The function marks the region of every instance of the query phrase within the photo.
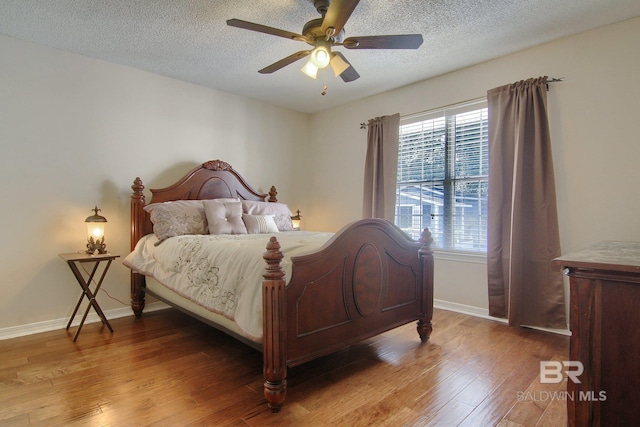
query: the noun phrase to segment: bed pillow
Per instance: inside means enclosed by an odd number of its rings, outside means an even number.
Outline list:
[[[287,205],[282,203],[271,202],[251,201],[243,200],[242,203],[244,213],[252,215],[274,215],[276,225],[279,231],[293,231],[293,225],[291,219],[291,213]]]
[[[229,198],[225,198],[207,199],[212,202],[223,203],[235,202],[239,202],[242,201],[238,198],[234,198],[233,197]]]
[[[204,200],[204,206],[208,227],[209,234],[247,234],[247,230],[242,218],[242,205],[240,201],[230,202],[222,202],[215,200]]]
[[[277,233],[279,231],[274,219],[274,215],[252,215],[243,213],[242,218],[246,226],[247,232],[249,234],[254,234]]]
[[[153,229],[154,233],[160,242],[170,237],[184,235],[207,234],[208,230],[204,205],[202,200],[182,200],[159,203],[155,203],[145,206],[144,210],[150,214],[150,218],[153,224]]]

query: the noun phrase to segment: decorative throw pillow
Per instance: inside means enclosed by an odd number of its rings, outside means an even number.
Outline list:
[[[274,215],[258,215],[242,214],[242,218],[246,226],[248,234],[254,234],[277,233],[279,231],[274,219]]]
[[[150,218],[153,224],[153,230],[160,242],[170,237],[184,235],[207,234],[207,224],[206,217],[202,200],[181,200],[159,203],[155,203],[145,206],[144,210],[150,213]]]
[[[240,201],[230,202],[222,202],[215,200],[204,200],[204,207],[208,225],[209,234],[247,234],[247,230],[242,218],[242,205]]]
[[[287,205],[282,203],[254,201],[243,200],[242,203],[244,213],[254,215],[274,215],[275,222],[279,231],[289,231],[293,230],[293,227],[291,219],[291,213]]]

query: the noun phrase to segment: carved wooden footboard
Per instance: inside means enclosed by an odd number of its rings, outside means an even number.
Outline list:
[[[414,242],[391,223],[378,219],[367,219],[350,224],[335,235],[320,251],[304,256],[292,258],[293,266],[291,280],[287,286],[279,263],[282,257],[276,237],[271,238],[264,257],[267,264],[263,284],[263,304],[264,322],[263,343],[264,365],[264,393],[270,408],[277,413],[285,400],[287,367],[295,366],[412,321],[418,320],[417,330],[423,343],[427,341],[432,329],[431,322],[433,311],[433,260],[430,244],[432,240],[429,231],[425,229],[420,242]]]

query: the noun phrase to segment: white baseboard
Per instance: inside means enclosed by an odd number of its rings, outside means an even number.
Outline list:
[[[476,317],[485,318],[485,319],[494,320],[499,322],[506,323],[505,319],[496,318],[489,315],[488,309],[456,303],[451,302],[442,300],[434,299],[434,307],[446,310],[460,313]]]
[[[54,320],[41,322],[0,329],[0,340],[9,339],[33,334],[66,328],[69,319],[58,319]],[[507,323],[506,319],[496,318],[489,315],[487,309],[435,299],[434,302],[434,307],[503,323]],[[133,313],[130,307],[124,307],[105,311],[105,316],[110,319],[132,316]],[[145,312],[151,312],[170,308],[170,306],[162,302],[158,301],[145,305]],[[552,329],[532,327],[531,328],[564,335],[571,335],[570,331],[565,329]],[[96,313],[92,311],[87,317],[85,323],[93,323],[101,321]],[[82,315],[77,314],[71,327],[78,327]]]
[[[54,330],[65,329],[68,322],[68,318],[64,319],[58,319],[17,326],[0,329],[0,340],[8,339],[50,331]],[[104,311],[105,316],[109,319],[113,319],[130,316],[134,316],[130,307],[121,308]],[[170,308],[167,304],[158,301],[145,305],[145,312],[151,312]],[[99,316],[92,310],[85,320],[85,324],[91,323],[100,322]],[[78,313],[72,323],[71,327],[77,327],[82,317],[82,313]]]
[[[503,323],[508,323],[507,319],[497,318],[489,315],[488,309],[471,306],[434,299],[434,307],[446,310],[491,320]],[[528,326],[524,327],[564,335],[570,336],[571,332],[567,329],[556,329]]]

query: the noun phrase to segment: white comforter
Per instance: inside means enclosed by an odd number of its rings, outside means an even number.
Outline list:
[[[134,251],[123,260],[123,264],[135,271],[154,278],[180,295],[211,311],[222,315],[234,321],[242,332],[251,339],[258,339],[262,337],[262,278],[266,265],[262,257],[271,234],[250,235],[196,235],[172,237],[155,246],[158,239],[151,233],[138,242]],[[291,276],[291,257],[300,255],[317,250],[331,237],[332,233],[323,233],[298,231],[276,233],[284,257],[281,263],[287,284]]]

